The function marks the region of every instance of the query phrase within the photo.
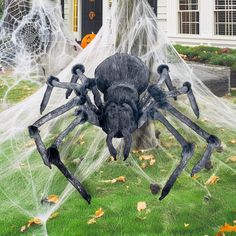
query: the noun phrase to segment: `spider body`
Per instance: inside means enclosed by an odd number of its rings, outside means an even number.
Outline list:
[[[187,141],[169,122],[162,113],[163,109],[178,119],[203,138],[207,143],[207,147],[202,157],[192,170],[192,175],[196,174],[204,167],[208,169],[210,165],[210,157],[214,149],[220,147],[220,140],[216,137],[208,133],[187,117],[176,109],[169,103],[169,99],[177,100],[178,95],[186,94],[195,115],[199,118],[199,109],[190,84],[189,82],[185,82],[182,87],[176,88],[173,86],[167,65],[160,65],[157,70],[160,75],[158,83],[150,85],[149,80],[149,68],[137,57],[123,53],[124,54],[117,53],[103,61],[95,70],[95,78],[89,79],[84,75],[85,69],[83,65],[75,65],[72,69],[72,78],[70,83],[64,82],[60,82],[58,78],[51,76],[47,82],[48,85],[40,108],[41,114],[47,105],[53,89],[55,87],[66,89],[66,98],[68,99],[74,90],[75,96],[70,101],[45,115],[35,122],[29,129],[30,136],[34,139],[38,150],[45,164],[51,168],[51,164],[55,165],[64,175],[73,186],[78,190],[85,200],[90,203],[91,197],[76,178],[71,174],[61,161],[58,148],[62,141],[71,131],[79,125],[88,122],[102,128],[107,135],[106,141],[110,153],[116,160],[117,151],[111,142],[113,138],[124,138],[124,148],[123,153],[125,161],[128,158],[132,143],[132,139],[131,134],[150,120],[156,120],[163,124],[176,139],[182,147],[181,160],[163,188],[160,200],[166,196],[194,153],[194,144]],[[57,117],[70,110],[77,107],[74,120],[61,134],[60,133],[50,148],[46,148],[40,136],[38,128],[50,120]],[[91,91],[94,97],[94,105],[91,101],[87,91]],[[165,84],[169,91],[163,90],[163,84]],[[82,84],[77,84],[79,79]]]
[[[138,122],[140,115],[140,95],[147,89],[149,82],[149,71],[147,67],[139,58],[125,54],[115,54],[104,61],[99,65],[95,71],[95,80],[98,90],[104,94],[104,106],[99,117],[100,125],[105,133],[108,134],[108,139],[117,138],[126,138],[128,144],[125,146],[124,155],[125,159],[128,157],[131,144],[131,135],[138,127]],[[110,143],[109,149],[113,157],[116,157],[117,153]]]

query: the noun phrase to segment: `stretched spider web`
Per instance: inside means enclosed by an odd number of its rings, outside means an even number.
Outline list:
[[[15,87],[24,81],[28,81],[40,86],[50,74],[57,73],[65,67],[78,52],[81,48],[74,40],[72,35],[66,28],[62,18],[60,5],[53,1],[10,0],[8,3],[0,23],[0,64],[5,67],[11,76],[7,79],[1,78],[1,85],[8,87],[2,99],[6,107],[6,102],[9,92]]]
[[[71,76],[71,69],[74,64],[82,63],[86,69],[85,75],[92,79],[96,66],[109,56],[117,52],[125,52],[138,56],[149,66],[152,81],[156,82],[159,77],[156,68],[161,64],[168,64],[174,84],[179,87],[187,80],[193,84],[194,92],[201,109],[201,117],[208,120],[214,127],[231,129],[236,127],[236,106],[214,96],[192,72],[189,66],[185,64],[166,37],[158,28],[158,22],[151,8],[146,0],[133,0],[133,5],[129,5],[129,1],[113,0],[108,16],[96,37],[86,49],[70,53],[72,43],[68,43],[68,38],[65,34],[59,6],[60,5],[46,0],[36,0],[32,2],[23,1],[12,1],[5,13],[1,25],[1,45],[0,60],[6,67],[10,69],[17,83],[23,79],[27,78],[33,82],[38,81],[42,78],[42,67],[47,66],[47,74],[54,74],[62,81],[69,81]],[[46,88],[44,84],[39,83],[40,88],[33,95],[13,106],[4,109],[0,114],[0,191],[5,200],[0,203],[0,211],[1,215],[13,207],[21,214],[29,218],[36,217],[41,218],[42,226],[36,235],[48,235],[47,224],[51,214],[63,205],[75,190],[69,183],[61,182],[60,201],[52,206],[42,206],[40,202],[42,198],[52,193],[54,184],[58,184],[58,171],[54,168],[50,170],[44,166],[41,159],[28,135],[27,127],[32,124],[40,117],[39,106]],[[76,146],[79,136],[82,132],[86,133],[93,132],[94,137],[91,146],[80,161],[74,173],[77,178],[83,182],[101,167],[108,160],[109,156],[107,148],[104,144],[104,132],[82,125],[65,141],[60,150],[64,162],[68,156],[81,157],[76,154]],[[131,155],[130,162],[133,170],[141,175],[150,183],[157,182],[163,186],[177,162],[171,150],[160,144],[160,153],[168,159],[171,164],[170,170],[159,177],[148,175]],[[47,144],[51,143],[55,136],[67,126],[71,117],[71,112],[44,125],[40,130],[42,138]],[[64,92],[59,89],[55,89],[52,94],[49,105],[46,112],[54,109],[66,102]],[[172,122],[190,138],[200,143],[205,143],[198,136],[194,136],[192,132],[175,119],[168,117]],[[235,174],[235,170],[221,159],[215,159],[215,175],[223,168]],[[178,100],[178,107],[194,120],[193,116],[189,108],[189,102],[183,97]],[[21,6],[20,14],[11,18],[8,24],[4,24],[8,11],[17,6]],[[208,188],[198,181],[199,186],[206,194],[210,194]],[[120,140],[116,140],[115,147],[120,146]],[[54,58],[59,58],[62,64],[58,66],[58,61]],[[232,150],[227,149],[228,156],[232,154]],[[73,58],[72,62],[67,58],[68,54]],[[84,201],[79,196],[77,201]],[[6,96],[3,102],[7,103]],[[45,58],[47,63],[43,63]],[[9,85],[9,90],[13,89]]]

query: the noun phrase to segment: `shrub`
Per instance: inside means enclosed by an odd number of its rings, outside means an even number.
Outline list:
[[[231,66],[231,70],[235,72],[236,72],[236,62]]]
[[[236,49],[222,48],[203,46],[198,46],[194,47],[179,45],[175,45],[175,47],[178,52],[186,57],[186,60],[193,61],[201,62],[211,64],[217,65],[228,66],[232,67],[232,69],[236,70]]]
[[[236,61],[236,55],[226,54],[222,54],[211,58],[209,61],[210,64],[219,65],[228,66],[232,66]]]

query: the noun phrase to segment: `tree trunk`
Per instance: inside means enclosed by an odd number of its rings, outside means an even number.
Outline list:
[[[130,29],[130,22],[134,19],[133,16],[136,7],[140,0],[119,0],[118,3],[119,5],[117,14],[120,22],[116,31],[116,47],[118,52],[127,52],[126,50],[131,48],[130,53],[139,57],[146,54],[149,49],[147,45],[148,38],[147,31],[142,31],[144,32],[141,36],[134,40],[132,46],[129,42],[133,40],[127,40],[126,36]],[[160,132],[155,130],[153,122],[147,122],[143,127],[136,131],[133,135],[133,149],[148,149],[156,147],[158,145],[157,138],[156,134]],[[148,67],[150,68],[150,79],[152,76],[151,69],[154,63],[152,59],[146,62]],[[140,13],[144,12],[142,8],[142,3],[140,6]]]

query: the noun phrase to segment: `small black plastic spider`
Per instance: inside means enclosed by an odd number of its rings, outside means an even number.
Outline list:
[[[162,191],[161,197],[158,199],[162,200],[169,192],[177,178],[186,166],[194,151],[194,144],[187,142],[184,138],[169,122],[160,111],[163,110],[167,111],[189,127],[204,139],[208,144],[202,158],[195,166],[192,170],[191,176],[197,173],[204,167],[209,169],[211,164],[210,157],[214,149],[219,147],[221,143],[217,137],[208,133],[172,106],[168,101],[169,97],[177,100],[177,96],[183,94],[187,94],[192,108],[198,119],[199,115],[199,109],[194,96],[189,82],[185,82],[181,88],[177,89],[173,86],[169,73],[169,69],[167,65],[159,65],[158,70],[160,78],[157,84],[149,85],[149,69],[139,58],[128,54],[121,54],[117,53],[103,61],[96,69],[94,79],[89,79],[84,75],[85,69],[83,65],[75,65],[72,69],[72,78],[70,83],[64,82],[60,82],[58,78],[51,76],[47,82],[47,88],[40,109],[41,114],[47,106],[53,87],[57,87],[67,89],[66,94],[67,99],[74,90],[76,96],[67,103],[50,112],[35,122],[29,129],[30,136],[34,139],[38,150],[44,162],[44,164],[51,168],[51,164],[56,165],[68,180],[79,192],[86,201],[90,203],[91,197],[76,178],[72,175],[61,161],[58,148],[67,134],[79,125],[88,122],[94,125],[101,127],[107,135],[106,141],[110,153],[116,160],[117,152],[112,143],[113,138],[124,138],[124,148],[123,153],[125,161],[128,157],[130,152],[132,141],[131,134],[136,130],[141,127],[149,120],[157,120],[163,124],[173,135],[182,147],[182,158],[179,164],[168,180]],[[55,118],[75,107],[79,107],[75,110],[75,120],[57,137],[52,146],[47,149],[41,139],[38,128],[50,120]],[[95,106],[91,101],[88,95],[88,90],[92,91],[94,98]],[[169,91],[163,91],[162,86],[165,82]],[[80,79],[82,83],[80,86],[77,82]],[[103,100],[102,102],[101,93],[103,94]]]

